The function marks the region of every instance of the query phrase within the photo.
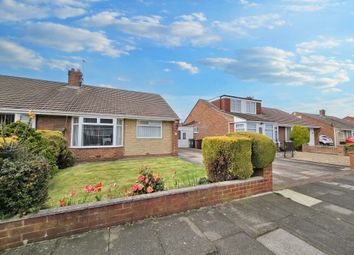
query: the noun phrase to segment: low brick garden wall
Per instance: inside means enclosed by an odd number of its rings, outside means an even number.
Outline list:
[[[319,153],[327,154],[340,155],[344,155],[344,146],[336,146],[338,147],[330,146],[326,146],[320,145],[312,146],[305,144],[303,145],[302,146],[302,152]]]
[[[350,166],[351,170],[354,170],[354,152],[350,152],[352,153],[349,153],[350,162]]]
[[[78,205],[42,210],[36,214],[28,215],[22,218],[14,218],[4,221],[0,221],[0,250],[16,247],[29,243],[84,232],[92,230],[126,223],[131,221],[142,220],[154,216],[162,216],[185,211],[202,207],[209,206],[252,195],[265,192],[272,191],[272,164],[256,173],[258,175],[247,180],[239,180],[222,182],[172,190],[137,196],[109,200]]]

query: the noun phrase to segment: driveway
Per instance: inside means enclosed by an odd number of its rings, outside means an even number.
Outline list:
[[[278,154],[273,164],[273,189],[277,190],[304,184],[327,179],[339,176],[343,176],[350,173],[349,168],[342,165],[335,165],[290,159],[283,159],[282,154]],[[201,150],[195,149],[180,149],[179,153],[179,157],[184,160],[194,163],[198,164],[202,164],[202,157]]]
[[[174,215],[96,231],[70,237],[66,237],[25,246],[3,253],[7,255],[32,254],[76,255],[81,254],[152,254],[156,255],[165,254],[189,254],[193,255],[206,254],[277,254],[281,255],[326,254],[354,254],[354,173],[343,177],[299,186],[295,188],[234,201],[216,206],[204,208]]]

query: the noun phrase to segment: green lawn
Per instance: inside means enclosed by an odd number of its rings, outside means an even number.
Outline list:
[[[100,194],[103,199],[120,197],[124,196],[126,190],[130,191],[130,187],[136,180],[139,173],[139,169],[143,166],[148,166],[152,171],[160,176],[165,180],[165,189],[171,189],[181,187],[196,185],[200,178],[205,176],[205,171],[203,167],[182,160],[175,157],[152,157],[150,158],[121,160],[106,162],[84,163],[75,166],[61,171],[50,181],[49,188],[49,198],[46,207],[55,207],[59,206],[59,200],[65,196],[69,198],[69,193],[72,191],[78,192],[73,199],[74,203],[79,203],[91,201],[96,201],[94,195],[88,195],[84,190],[85,185],[95,185],[102,180],[103,188]],[[117,187],[110,193],[106,191],[108,184],[117,183]]]

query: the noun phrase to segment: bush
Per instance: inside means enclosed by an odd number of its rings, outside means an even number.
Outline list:
[[[75,159],[72,153],[69,149],[67,145],[67,142],[64,137],[62,133],[63,132],[58,131],[44,130],[39,130],[38,133],[40,133],[47,141],[47,143],[54,154],[56,158],[56,164],[60,170],[74,165],[75,161]]]
[[[301,149],[302,145],[308,143],[310,139],[310,134],[308,128],[302,126],[296,125],[294,125],[291,131],[290,138],[293,142],[295,150],[296,149]]]
[[[149,168],[145,166],[140,170],[140,174],[137,179],[135,184],[132,185],[131,189],[131,193],[127,194],[129,195],[133,195],[146,194],[161,191],[165,190],[164,189],[164,183],[163,179],[158,176],[148,169]]]
[[[349,155],[349,153],[354,152],[354,144],[346,144],[344,147],[344,151],[345,155]]]
[[[0,154],[0,218],[9,217],[18,214],[22,215],[28,212],[32,212],[40,209],[47,199],[48,193],[49,167],[47,160],[43,157],[32,153],[25,146],[17,146],[10,151],[1,149]]]
[[[257,169],[261,169],[267,166],[274,161],[275,157],[276,150],[276,146],[272,140],[273,139],[271,139],[264,135],[253,132],[236,132],[226,135],[228,136],[235,137],[241,136],[250,138],[252,142],[252,161],[253,167]]]
[[[253,168],[251,160],[251,139],[244,137],[231,137],[222,136],[218,137],[207,137],[203,139],[202,151],[205,167],[206,165],[208,179],[213,182],[236,179],[248,179],[253,173]]]

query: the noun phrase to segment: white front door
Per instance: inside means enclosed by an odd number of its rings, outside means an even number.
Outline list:
[[[310,135],[310,139],[308,145],[313,146],[315,145],[315,141],[314,130],[315,129],[311,128],[309,130]]]
[[[181,148],[188,148],[189,146],[189,140],[187,138],[187,132],[183,131],[177,131],[181,133],[178,134],[178,147]]]

